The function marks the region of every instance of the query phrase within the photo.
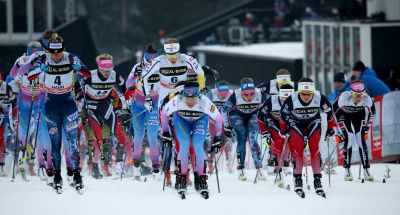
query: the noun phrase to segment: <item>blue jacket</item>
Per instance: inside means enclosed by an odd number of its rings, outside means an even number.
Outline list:
[[[341,93],[345,91],[349,91],[350,89],[350,83],[348,82],[339,90],[335,90],[328,95],[328,97],[327,97],[330,103],[333,104],[335,100],[339,97]]]
[[[364,81],[365,87],[367,91],[371,97],[376,97],[390,92],[390,90],[388,86],[382,81],[378,78],[375,72],[372,68],[367,67],[362,73],[360,77],[361,80]],[[350,85],[347,90],[351,90],[351,89]]]

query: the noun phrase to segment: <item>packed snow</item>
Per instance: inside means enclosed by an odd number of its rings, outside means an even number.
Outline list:
[[[18,174],[15,182],[10,182],[10,176],[0,178],[0,196],[1,214],[7,215],[20,214],[62,215],[67,214],[148,214],[228,214],[232,215],[239,214],[273,214],[277,213],[288,214],[353,214],[374,215],[381,214],[390,215],[399,214],[398,199],[400,195],[400,165],[392,164],[372,164],[371,171],[377,181],[361,183],[358,177],[358,165],[353,166],[352,170],[355,181],[346,183],[343,179],[343,168],[335,167],[337,174],[332,176],[331,187],[328,186],[328,177],[324,174],[323,183],[328,199],[317,196],[314,192],[309,168],[309,175],[311,191],[305,189],[306,198],[302,199],[294,193],[293,188],[292,175],[287,176],[285,180],[291,187],[290,191],[279,188],[273,184],[274,176],[270,175],[267,181],[260,181],[256,184],[252,184],[255,174],[254,170],[247,170],[248,182],[238,181],[236,172],[230,174],[224,170],[220,171],[221,194],[217,190],[217,184],[215,174],[209,177],[210,198],[205,200],[195,192],[193,187],[188,187],[187,200],[181,200],[178,196],[176,191],[171,188],[162,191],[162,181],[154,181],[152,177],[148,177],[146,182],[139,182],[129,178],[117,179],[117,175],[100,180],[96,180],[84,173],[85,193],[79,196],[74,189],[66,184],[66,176],[64,176],[64,192],[59,195],[37,177],[29,177],[30,182],[24,182]],[[387,183],[381,183],[388,166],[391,170]]]

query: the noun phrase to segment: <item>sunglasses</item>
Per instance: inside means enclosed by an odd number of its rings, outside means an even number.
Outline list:
[[[300,92],[300,94],[306,97],[310,97],[314,94],[312,93],[310,93]]]
[[[254,92],[242,92],[242,95],[246,97],[250,97],[254,95],[256,93]]]

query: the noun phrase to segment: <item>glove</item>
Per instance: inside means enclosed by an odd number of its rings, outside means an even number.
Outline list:
[[[340,134],[335,134],[335,137],[336,143],[343,143],[345,140],[345,138],[343,134],[339,133]]]
[[[288,128],[280,132],[280,134],[282,137],[286,137],[286,136],[290,135],[290,127],[288,127]]]
[[[151,99],[152,98],[146,98],[145,101],[144,105],[146,109],[150,112],[154,111],[153,110],[153,103]]]
[[[232,138],[234,135],[233,131],[231,127],[224,127],[224,135],[228,137],[228,138]]]
[[[163,146],[166,147],[171,148],[172,146],[172,141],[171,136],[169,132],[163,132],[162,137],[161,135]]]
[[[364,140],[365,141],[369,140],[368,139],[369,128],[370,127],[366,126],[364,128],[363,126],[362,132]]]
[[[262,142],[266,147],[270,146],[272,142],[272,138],[270,133],[267,131],[266,131],[262,133]]]
[[[80,60],[76,57],[74,57],[74,62],[72,66],[74,70],[80,70],[82,66]]]
[[[43,72],[47,72],[49,69],[47,65],[42,63],[40,66],[41,71]]]
[[[219,136],[215,136],[214,139],[213,143],[211,145],[211,149],[210,147],[211,152],[217,153],[219,149],[220,149],[222,145],[221,144],[221,137]]]
[[[332,138],[335,134],[335,131],[332,129],[328,129],[326,133],[325,140],[328,141],[331,136]]]

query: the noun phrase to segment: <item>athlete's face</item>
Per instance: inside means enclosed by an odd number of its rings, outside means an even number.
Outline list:
[[[51,58],[55,61],[57,62],[61,60],[63,56],[63,52],[59,52],[55,53],[51,53]]]
[[[178,61],[179,57],[179,52],[178,52],[171,54],[167,53],[166,55],[169,62],[173,64],[174,64]]]
[[[197,97],[184,97],[186,105],[190,108],[193,108],[197,103]]]
[[[229,91],[227,90],[223,90],[225,91],[217,91],[218,94],[221,99],[225,100],[227,97],[229,93]]]
[[[100,70],[98,70],[103,77],[108,78],[110,75],[110,70],[98,69]]]
[[[246,91],[242,91],[241,96],[242,94],[243,99],[247,102],[251,102],[253,99],[255,95],[255,91],[253,90],[244,90]]]
[[[358,92],[360,93],[354,92],[352,92],[352,96],[351,97],[354,103],[356,103],[356,104],[360,102],[362,99],[364,95],[364,92]]]
[[[300,97],[303,102],[307,103],[311,102],[312,99],[314,94],[312,93],[305,93],[301,92],[300,94],[299,92]]]

